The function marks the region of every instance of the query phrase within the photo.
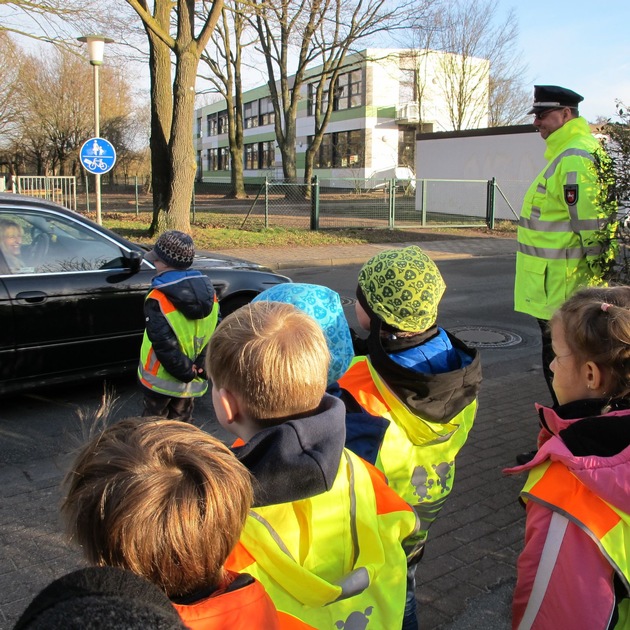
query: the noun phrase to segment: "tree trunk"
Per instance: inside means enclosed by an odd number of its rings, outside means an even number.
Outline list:
[[[190,208],[197,166],[191,130],[191,123],[194,117],[195,91],[189,87],[194,86],[198,62],[198,58],[190,51],[185,51],[180,54],[178,61],[174,85],[173,102],[173,114],[169,153],[172,169],[166,221],[167,229],[175,229],[190,233]]]
[[[153,217],[149,232],[152,236],[160,233],[167,229],[164,215],[167,211],[171,179],[171,170],[168,158],[168,141],[171,135],[172,109],[172,93],[170,51],[168,47],[147,28],[150,47],[151,107],[151,132],[150,143],[151,165],[151,185],[153,200]],[[167,11],[165,18],[168,25],[169,14]]]

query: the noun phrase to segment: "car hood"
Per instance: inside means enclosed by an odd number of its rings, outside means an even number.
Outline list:
[[[202,252],[198,252],[195,256],[193,268],[201,270],[204,269],[223,268],[247,270],[257,271],[272,272],[270,268],[251,261],[241,259],[230,256],[223,256],[214,252],[210,253]]]

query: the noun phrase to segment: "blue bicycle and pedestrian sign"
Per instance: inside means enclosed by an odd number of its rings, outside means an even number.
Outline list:
[[[109,172],[114,166],[116,159],[116,152],[112,144],[108,140],[98,137],[88,139],[83,145],[80,150],[80,159],[81,163],[86,170],[93,174],[103,174]]]

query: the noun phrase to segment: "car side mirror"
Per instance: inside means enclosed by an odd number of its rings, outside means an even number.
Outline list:
[[[133,273],[137,273],[140,269],[141,263],[143,259],[143,255],[136,251],[130,251],[125,258],[125,267],[129,269]]]

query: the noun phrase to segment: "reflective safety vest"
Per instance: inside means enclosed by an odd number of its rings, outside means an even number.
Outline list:
[[[626,590],[626,594],[630,595],[630,523],[630,516],[604,501],[586,486],[560,462],[548,461],[531,469],[521,495],[524,501],[533,500],[554,512],[545,544],[545,553],[548,559],[557,557],[563,538],[562,534],[568,522],[575,524],[592,539],[621,580]],[[531,625],[545,594],[545,589],[554,567],[555,562],[547,562],[543,570],[546,574],[536,578],[520,627],[526,628]],[[618,608],[619,619],[616,628],[629,628],[630,620],[627,597]]]
[[[166,295],[157,289],[152,289],[145,299],[154,299],[159,303],[161,311],[171,327],[177,338],[181,350],[187,357],[193,361],[197,358],[207,344],[217,324],[218,316],[218,302],[215,296],[215,303],[209,315],[202,319],[189,319],[176,309]],[[168,396],[184,398],[201,396],[208,390],[208,380],[196,377],[188,383],[180,381],[173,376],[162,366],[153,349],[151,342],[145,330],[141,351],[138,373],[141,383],[149,389]]]
[[[585,119],[580,117],[569,121],[547,138],[545,156],[549,162],[530,186],[524,198],[517,233],[517,251],[514,302],[516,311],[523,312],[540,319],[549,320],[554,311],[580,287],[588,285],[596,265],[596,260],[603,252],[597,232],[604,224],[606,218],[598,204],[602,192],[595,155],[606,161],[606,156],[598,141],[593,136]]]
[[[383,472],[389,485],[401,498],[412,506],[420,520],[420,530],[416,538],[417,545],[416,552],[420,551],[427,537],[429,527],[436,518],[452,489],[455,475],[455,457],[466,441],[476,415],[477,403],[476,398],[447,423],[433,422],[423,418],[403,404],[376,371],[367,357],[355,357],[350,368],[339,381],[340,387],[349,391],[358,403],[370,414],[383,417],[390,421],[376,460],[376,467]]]
[[[293,502],[253,508],[249,514],[239,542],[226,563],[226,568],[233,571],[246,571],[264,585],[279,613],[281,628],[288,630],[311,628],[363,628],[400,629],[405,603],[407,562],[401,542],[416,531],[416,518],[411,508],[390,490],[376,469],[345,448],[332,489],[319,495]]]

